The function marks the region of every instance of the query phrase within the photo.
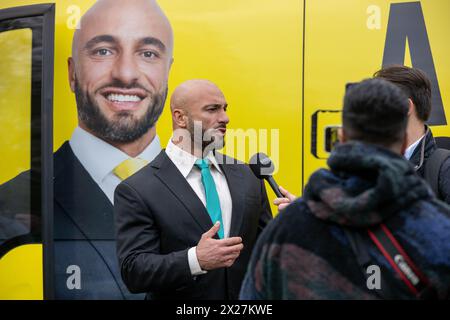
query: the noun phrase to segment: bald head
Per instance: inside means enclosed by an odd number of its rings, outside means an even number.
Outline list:
[[[85,43],[97,35],[113,35],[114,33],[131,37],[136,37],[140,34],[151,35],[156,36],[164,45],[170,56],[173,54],[173,32],[169,20],[159,6],[155,0],[98,0],[82,17],[80,23],[80,28],[75,31],[72,44],[72,56],[76,61],[78,54],[83,50]],[[141,31],[136,35],[136,30]],[[135,27],[140,25],[139,29]]]
[[[217,85],[208,80],[198,79],[200,80],[189,80],[179,85],[174,91],[171,98],[171,106],[173,126],[174,132],[172,141],[177,144],[183,149],[191,153],[197,157],[204,157],[204,153],[214,149],[221,149],[224,144],[224,137],[229,119],[226,112],[228,105],[222,92]],[[197,134],[201,131],[201,135]]]
[[[193,107],[197,100],[207,93],[223,97],[223,94],[216,84],[208,80],[202,79],[196,79],[192,80],[188,80],[180,84],[174,91],[171,98],[171,104],[170,104],[172,113],[176,109],[184,110],[189,112],[189,109]]]
[[[171,98],[171,109],[174,133],[174,137],[180,134],[185,135],[188,131],[192,147],[197,145],[197,150],[204,150],[206,146],[211,142],[212,135],[214,143],[214,148],[219,148],[223,145],[225,132],[229,119],[226,113],[228,105],[222,92],[217,85],[208,80],[198,79],[200,80],[189,80],[179,85],[174,91]],[[195,138],[195,132],[202,132],[202,137]],[[189,141],[185,138],[184,141]]]

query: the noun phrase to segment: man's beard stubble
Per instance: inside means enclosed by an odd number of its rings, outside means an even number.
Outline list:
[[[167,86],[163,93],[157,93],[153,95],[150,103],[145,114],[139,118],[135,118],[132,113],[125,111],[115,114],[115,119],[111,120],[107,119],[96,102],[85,92],[82,91],[77,80],[75,82],[75,94],[77,105],[79,120],[84,123],[91,132],[101,139],[109,142],[122,143],[129,143],[135,141],[140,138],[154,126],[162,113],[168,91]],[[130,89],[131,88],[142,87],[138,85],[126,86],[121,83],[114,83],[107,86]]]
[[[225,137],[220,137],[213,134],[211,130],[215,129],[205,129],[201,125],[201,136],[198,136],[198,132],[195,129],[195,121],[188,114],[188,122],[187,129],[191,139],[191,143],[193,147],[195,145],[201,148],[203,154],[203,158],[205,158],[209,152],[218,150],[222,149],[225,145]]]

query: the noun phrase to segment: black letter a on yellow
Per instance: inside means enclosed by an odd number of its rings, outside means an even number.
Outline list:
[[[432,112],[428,124],[431,125],[445,125],[447,124],[442,100],[432,55],[424,18],[420,2],[403,3],[391,4],[383,60],[383,67],[394,64],[404,65],[405,51],[407,40],[408,40],[411,57],[412,66],[421,69],[427,74],[431,81],[432,87]]]

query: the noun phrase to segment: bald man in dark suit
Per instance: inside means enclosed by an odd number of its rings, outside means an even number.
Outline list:
[[[226,129],[229,119],[226,113],[227,103],[223,94],[215,84],[205,80],[192,80],[184,83],[175,90],[171,102],[174,133],[167,146],[152,163],[121,183],[115,193],[115,212],[119,261],[123,280],[131,292],[146,292],[149,299],[237,299],[253,246],[259,234],[272,217],[264,183],[255,177],[248,166],[214,151],[223,147]],[[195,137],[194,133],[200,133],[202,137]]]

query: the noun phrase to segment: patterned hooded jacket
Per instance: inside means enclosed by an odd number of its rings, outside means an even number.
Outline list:
[[[264,230],[255,247],[248,270],[241,289],[241,299],[379,299],[377,292],[368,288],[366,278],[359,266],[344,229],[359,232],[367,248],[370,257],[380,269],[384,280],[383,286],[388,286],[395,299],[415,299],[407,287],[368,236],[366,230],[383,222],[437,291],[438,298],[447,299],[450,287],[450,206],[436,199],[429,187],[415,172],[413,166],[401,156],[378,146],[356,142],[351,142],[337,146],[327,162],[331,170],[320,169],[312,175],[305,189],[304,196],[298,199],[281,212]]]

